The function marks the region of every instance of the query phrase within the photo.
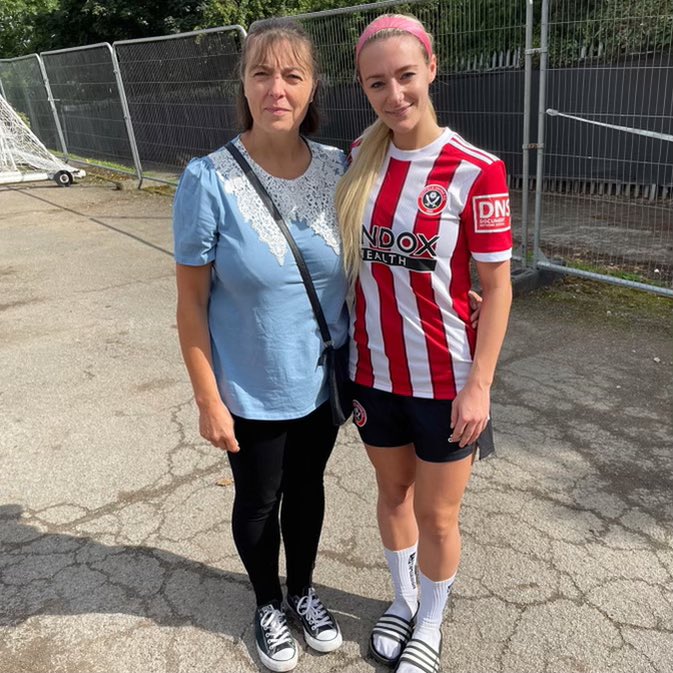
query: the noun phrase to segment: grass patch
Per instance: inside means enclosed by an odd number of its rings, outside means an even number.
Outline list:
[[[656,295],[647,292],[576,277],[565,276],[551,286],[538,289],[526,297],[516,300],[538,302],[546,308],[564,312],[569,317],[576,316],[591,322],[620,325],[636,329],[653,330],[669,334],[673,337],[673,299]]]
[[[160,195],[164,196],[173,197],[176,191],[176,187],[171,185],[156,183],[156,182],[147,181],[143,183],[142,191]]]
[[[591,272],[616,278],[623,280],[662,287],[668,287],[666,281],[666,277],[662,277],[661,270],[656,269],[657,273],[655,275],[651,270],[648,272],[640,272],[637,268],[630,270],[621,269],[615,265],[604,265],[586,262],[581,259],[574,258],[568,266],[583,271]],[[671,270],[664,268],[664,276],[669,276]]]

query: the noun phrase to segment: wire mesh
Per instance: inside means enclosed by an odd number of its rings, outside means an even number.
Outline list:
[[[56,125],[49,102],[37,55],[33,54],[27,56],[10,59],[0,60],[0,76],[7,101],[11,104],[14,109],[21,114],[32,130],[47,148],[53,151],[61,151]]]
[[[173,180],[192,157],[206,154],[221,146],[237,132],[236,110],[237,78],[235,71],[239,58],[242,29],[236,26],[184,34],[160,39],[124,41],[114,45],[123,79],[126,96],[144,173]]]
[[[69,153],[75,157],[121,170],[134,171],[134,163],[118,86],[115,75],[111,47],[105,43],[88,47],[46,52],[42,56]]]
[[[551,3],[546,107],[561,114],[547,114],[545,125],[544,204],[540,235],[540,250],[549,258],[560,258],[570,267],[622,278],[673,287],[673,143],[670,138],[673,133],[673,2],[667,1],[639,0],[629,3],[556,2]]]

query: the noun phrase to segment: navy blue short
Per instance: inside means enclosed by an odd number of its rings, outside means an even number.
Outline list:
[[[430,462],[448,462],[460,460],[473,454],[478,450],[480,458],[484,458],[494,452],[493,430],[490,420],[475,444],[460,447],[459,443],[449,441],[451,434],[451,416],[452,402],[448,400],[440,400],[403,396],[354,384],[354,407],[353,420],[364,443],[374,447],[396,447],[413,443],[418,459]]]

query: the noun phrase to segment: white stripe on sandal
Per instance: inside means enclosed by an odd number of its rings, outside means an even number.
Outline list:
[[[419,639],[411,639],[400,656],[398,667],[403,663],[406,663],[425,673],[439,673],[440,665],[441,641],[438,652],[436,651],[426,643]]]
[[[400,643],[406,643],[411,636],[412,630],[411,622],[400,617],[390,614],[384,614],[377,622],[371,633],[389,638]]]

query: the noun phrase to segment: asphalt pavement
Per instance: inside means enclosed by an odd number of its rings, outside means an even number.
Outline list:
[[[177,346],[169,195],[118,189],[108,183],[89,179],[66,190],[49,183],[0,190],[0,673],[233,673],[263,670],[255,654],[252,621],[254,599],[229,531],[233,486],[226,458],[200,439],[190,385]],[[516,299],[493,396],[498,456],[476,464],[462,513],[463,558],[444,626],[443,671],[454,673],[669,673],[673,668],[673,514],[672,329],[669,321],[649,317],[645,308],[600,303],[585,311],[582,297],[550,291]],[[352,426],[343,429],[326,474],[327,514],[315,576],[320,595],[339,617],[345,644],[335,654],[317,655],[303,646],[297,673],[385,671],[366,656],[369,631],[390,600],[391,590],[376,526],[374,476]]]

